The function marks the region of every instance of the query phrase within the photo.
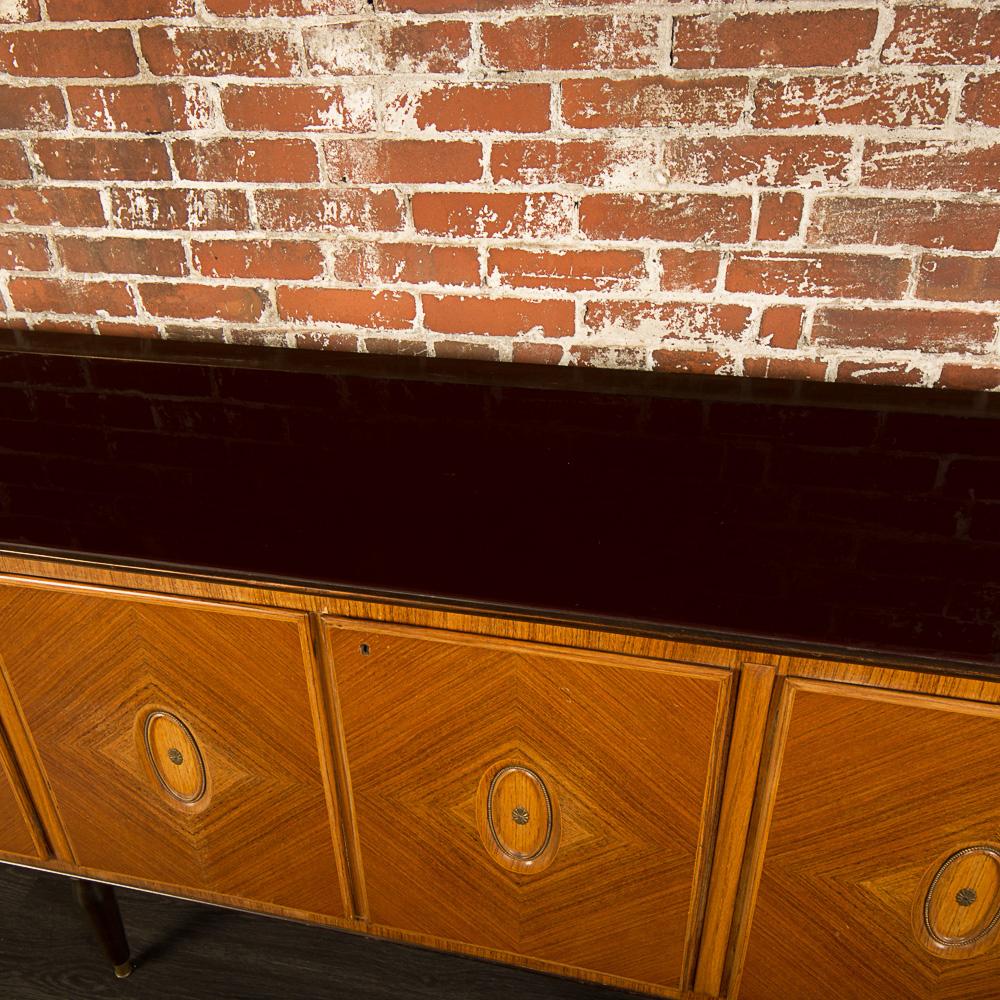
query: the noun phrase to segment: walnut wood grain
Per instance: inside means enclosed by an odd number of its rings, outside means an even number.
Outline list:
[[[775,996],[818,1000],[992,1000],[1000,980],[1000,951],[994,948],[948,961],[928,948],[914,928],[913,909],[925,896],[928,876],[955,850],[1000,841],[996,794],[1000,779],[1000,707],[982,703],[791,678],[784,683],[774,746],[760,808],[760,824],[752,851],[751,873],[730,996],[744,1000],[772,1000]],[[974,905],[991,907],[996,894],[985,892]],[[967,917],[967,927],[985,917]]]
[[[442,941],[455,941],[657,986],[662,992],[677,992],[685,986],[687,953],[704,855],[701,831],[713,821],[721,743],[729,713],[731,674],[716,669],[477,639],[377,623],[327,619],[328,635],[343,717],[372,923],[377,928],[396,928]],[[480,840],[476,803],[482,776],[498,764],[515,762],[542,776],[558,800],[562,837],[550,866],[541,873],[511,872],[494,863]]]
[[[28,728],[67,838],[71,859],[79,865],[309,911],[344,915],[336,845],[340,836],[331,829],[308,679],[311,653],[304,614],[158,598],[133,593],[5,580],[0,581],[0,659]],[[164,710],[181,720],[203,755],[208,787],[194,802],[181,802],[156,780],[138,734],[151,713]]]

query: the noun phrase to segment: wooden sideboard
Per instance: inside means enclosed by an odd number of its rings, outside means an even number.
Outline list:
[[[757,636],[555,609],[502,607],[413,588],[399,593],[267,577],[273,541],[263,528],[234,559],[261,560],[258,579],[219,559],[213,569],[137,563],[136,553],[41,552],[15,537],[0,552],[0,859],[97,882],[134,886],[469,954],[667,997],[822,1000],[995,1000],[1000,992],[1000,675],[985,657],[945,655],[951,634],[939,623],[938,649],[807,647],[801,636]],[[386,565],[379,527],[360,508],[358,522],[331,527],[352,555],[365,531],[373,565]],[[442,575],[449,560],[482,577],[475,536],[468,535],[422,572]],[[676,585],[696,568],[680,562],[646,564],[649,589],[663,573]],[[748,602],[759,567],[743,562],[714,572],[743,575]],[[408,491],[421,485],[403,476],[396,497],[406,523]],[[534,554],[515,539],[530,589]],[[170,526],[145,525],[153,548]],[[608,575],[608,591],[643,585]],[[367,479],[365,469],[352,466],[342,483]],[[303,510],[299,494],[290,497],[292,518]],[[79,395],[96,395],[91,374]],[[83,452],[97,438],[76,437]],[[17,509],[5,524],[25,523]]]

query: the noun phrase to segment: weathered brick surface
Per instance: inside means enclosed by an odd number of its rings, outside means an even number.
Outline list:
[[[0,0],[0,326],[556,364],[631,366],[668,370],[1000,389],[1000,11],[992,0],[643,0],[126,0]]]

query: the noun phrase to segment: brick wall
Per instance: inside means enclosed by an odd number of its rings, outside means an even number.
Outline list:
[[[0,325],[90,333],[272,343],[342,350],[984,388],[1000,388],[997,311],[1000,294],[1000,9],[994,0],[923,3],[859,0],[601,2],[581,0],[0,0]]]

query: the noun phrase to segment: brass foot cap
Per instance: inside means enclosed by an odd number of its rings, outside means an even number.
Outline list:
[[[117,979],[123,979],[130,976],[134,969],[133,963],[130,959],[119,965],[114,966],[114,973]]]

